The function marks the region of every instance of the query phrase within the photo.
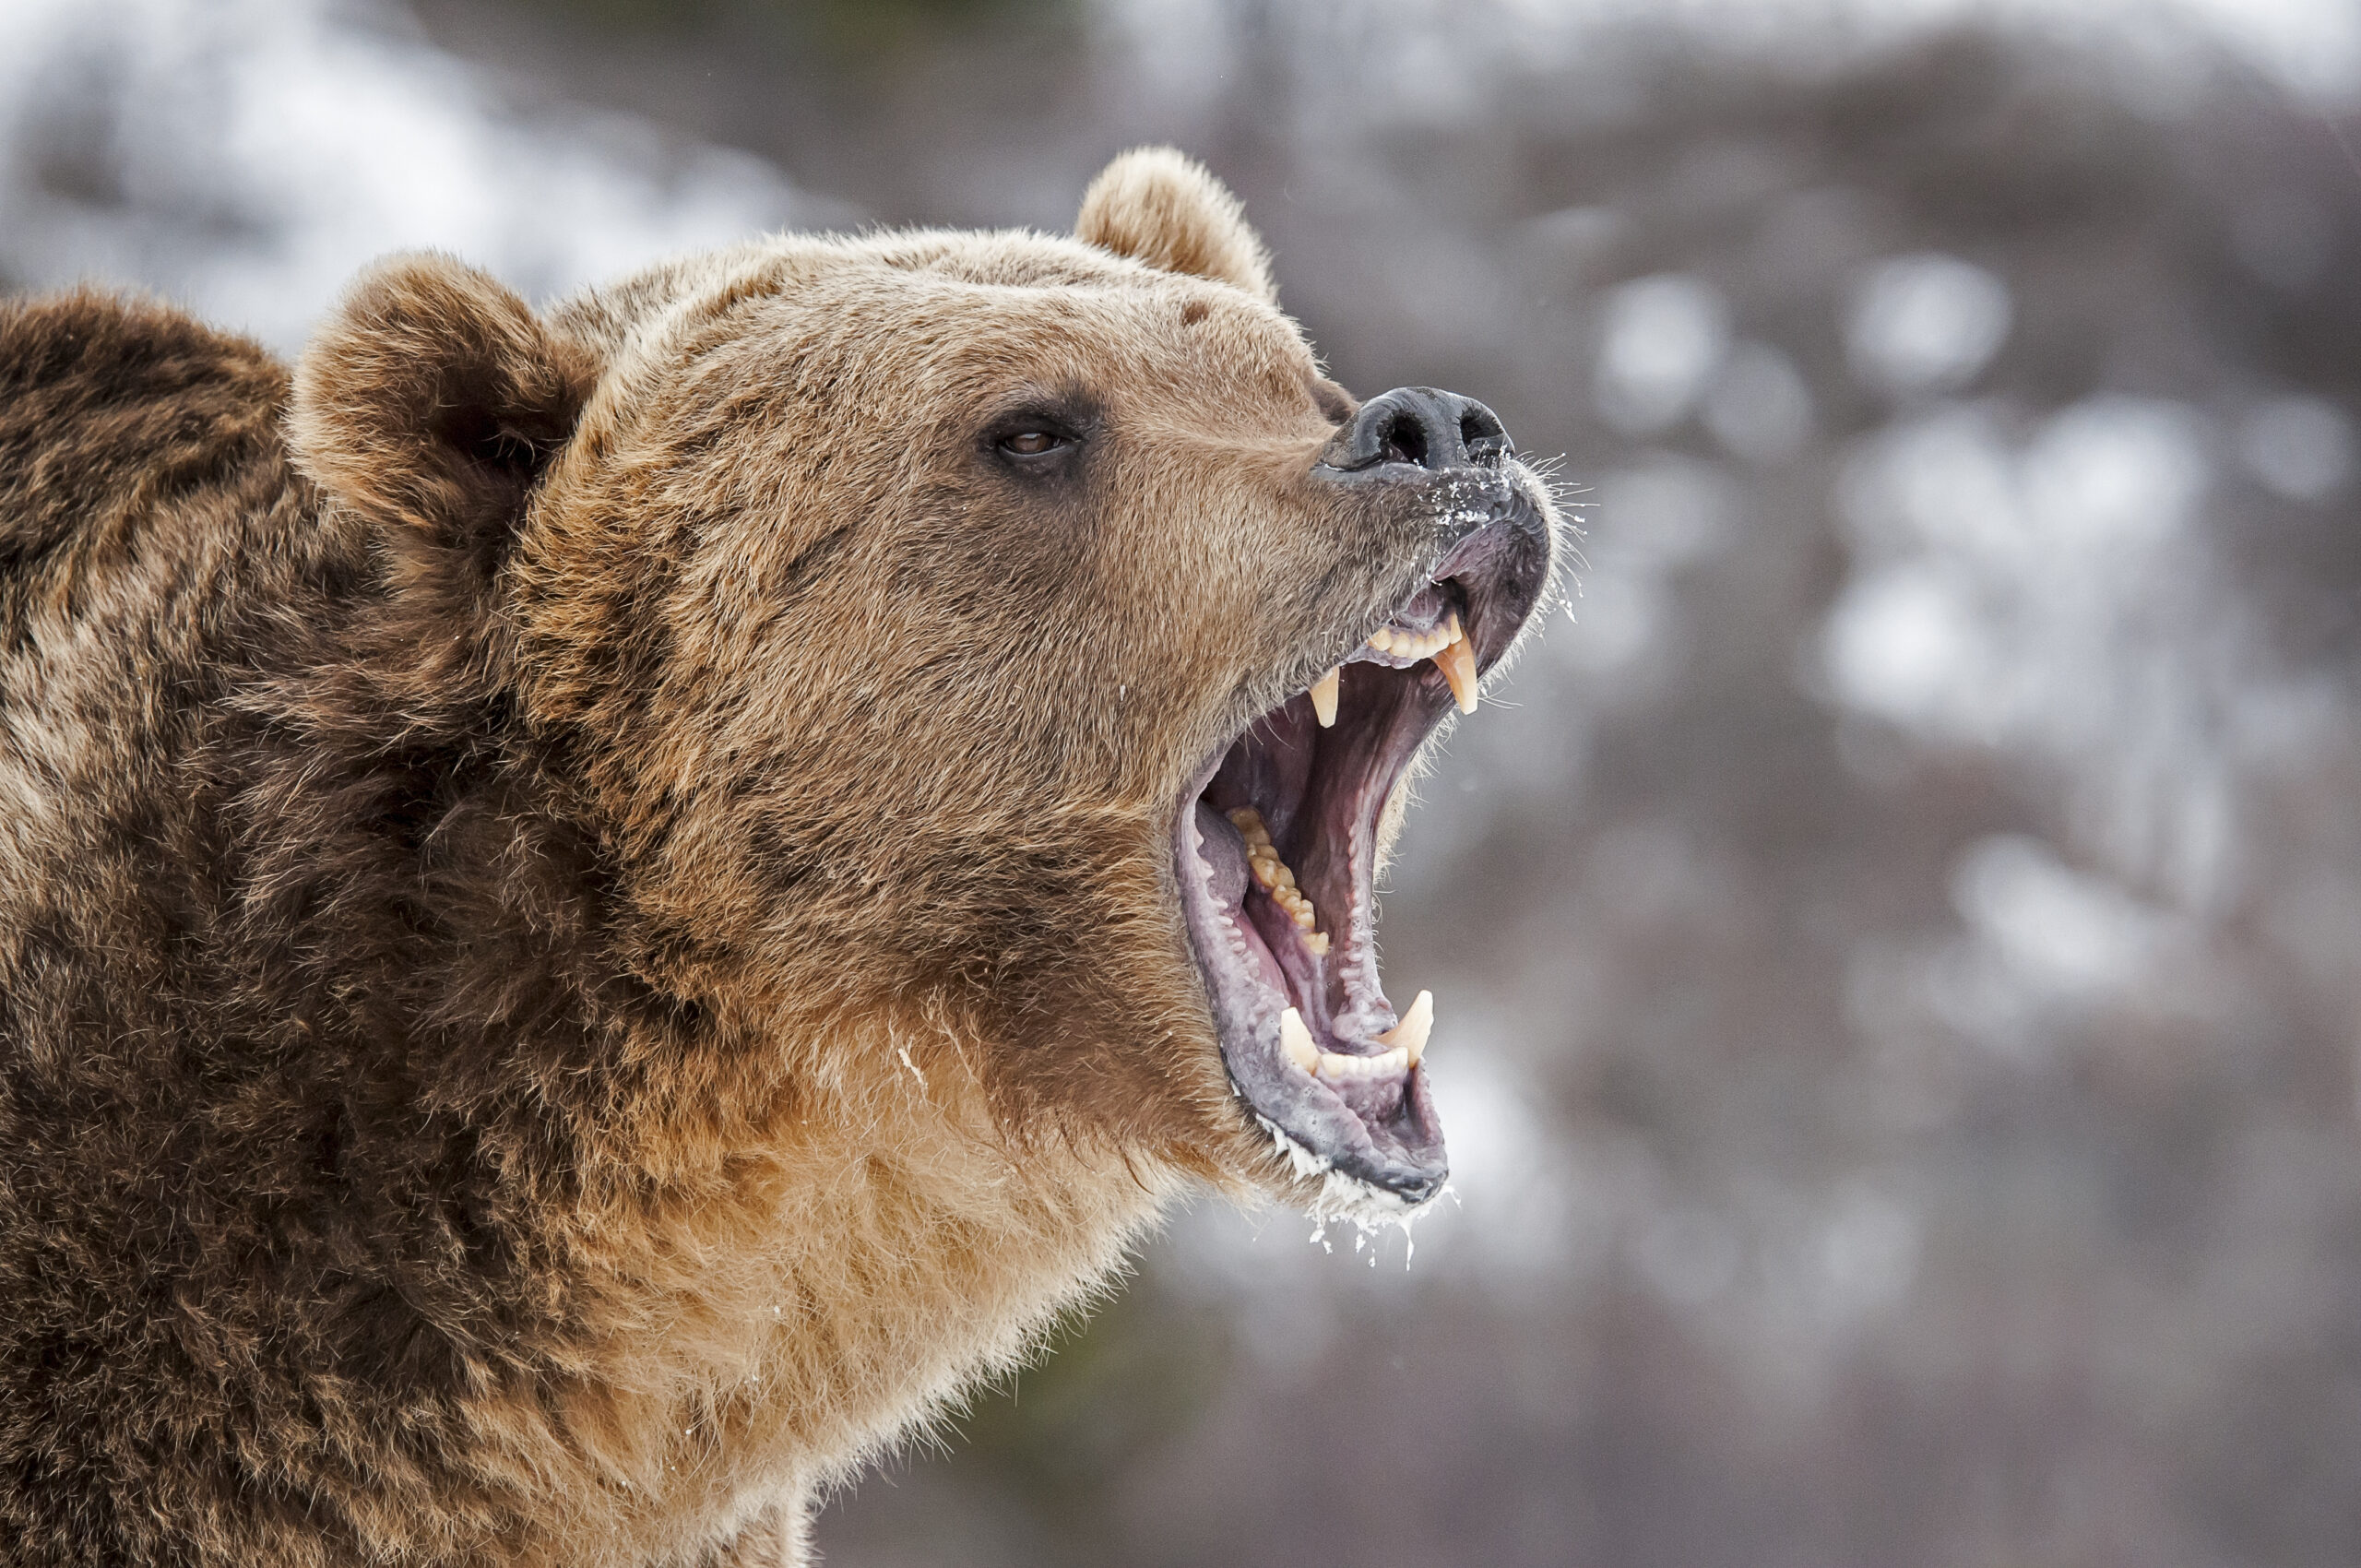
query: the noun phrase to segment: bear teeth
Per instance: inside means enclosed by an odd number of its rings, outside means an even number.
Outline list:
[[[1374,1037],[1375,1042],[1389,1049],[1368,1057],[1320,1051],[1297,1007],[1286,1007],[1280,1018],[1280,1045],[1285,1055],[1304,1072],[1334,1081],[1379,1077],[1408,1073],[1418,1066],[1432,1028],[1434,1009],[1431,991],[1421,990],[1393,1028]],[[1316,956],[1325,956],[1330,945],[1327,934],[1312,931],[1314,907],[1297,888],[1292,872],[1278,859],[1266,826],[1256,809],[1242,806],[1228,814],[1247,845],[1250,868],[1257,882],[1304,933],[1306,945]]]
[[[1301,932],[1306,947],[1316,956],[1325,956],[1331,945],[1328,934],[1315,931],[1316,914],[1312,902],[1299,890],[1293,872],[1281,861],[1259,812],[1252,808],[1238,808],[1228,814],[1240,832],[1247,849],[1250,868],[1257,883]]]
[[[1341,667],[1331,668],[1309,691],[1318,722],[1322,728],[1334,727],[1336,716],[1339,692]]]
[[[1463,636],[1457,636],[1458,627],[1454,617],[1452,627],[1455,636],[1433,658],[1451,690],[1456,704],[1463,715],[1472,715],[1476,710],[1477,699],[1477,675],[1475,659],[1471,647]]]
[[[1477,677],[1475,655],[1455,610],[1437,626],[1422,634],[1392,627],[1382,628],[1369,638],[1368,647],[1403,667],[1431,658],[1442,674],[1462,714],[1472,714],[1477,707]],[[1323,710],[1323,726],[1333,722],[1333,691],[1328,710]],[[1313,688],[1315,710],[1320,709],[1319,686]],[[1335,680],[1335,671],[1322,683]]]
[[[1318,1075],[1332,1079],[1360,1079],[1393,1075],[1407,1072],[1412,1064],[1405,1050],[1396,1048],[1373,1056],[1358,1056],[1322,1051],[1318,1055]]]
[[[1379,652],[1411,661],[1432,657],[1463,636],[1456,612],[1453,611],[1441,624],[1425,632],[1413,632],[1390,626],[1382,628],[1369,639],[1370,646]]]
[[[1374,1037],[1379,1043],[1400,1050],[1406,1054],[1407,1064],[1414,1067],[1420,1060],[1432,1028],[1434,1013],[1432,992],[1422,989],[1394,1028]]]
[[[1282,1013],[1280,1023],[1280,1039],[1283,1051],[1295,1063],[1308,1073],[1314,1071],[1323,1055],[1314,1043],[1311,1036],[1298,1009],[1290,1006]]]
[[[1336,1080],[1375,1078],[1407,1073],[1418,1064],[1432,1016],[1431,993],[1423,991],[1397,1028],[1378,1039],[1391,1042],[1397,1035],[1406,1037],[1383,1052],[1367,1057],[1320,1051],[1299,1010],[1291,1006],[1283,1011],[1280,1020],[1280,1044],[1285,1056],[1306,1074]]]

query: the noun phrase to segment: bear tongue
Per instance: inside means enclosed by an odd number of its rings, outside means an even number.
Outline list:
[[[1242,903],[1250,873],[1248,849],[1239,828],[1200,797],[1194,809],[1200,842],[1196,852],[1207,869],[1208,885],[1218,904],[1233,908]]]

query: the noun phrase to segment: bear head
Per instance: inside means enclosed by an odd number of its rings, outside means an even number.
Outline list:
[[[397,257],[362,279],[303,361],[290,430],[299,463],[335,505],[369,521],[404,603],[419,702],[465,690],[527,736],[607,868],[610,948],[636,981],[804,1074],[972,1086],[1005,1130],[1048,1129],[1139,1159],[1325,1204],[1400,1211],[1441,1190],[1445,1158],[1420,1060],[1432,1009],[1390,1003],[1375,962],[1372,885],[1421,748],[1510,650],[1550,581],[1557,522],[1547,489],[1481,404],[1421,387],[1359,403],[1325,377],[1299,327],[1277,308],[1264,248],[1224,188],[1177,153],[1151,149],[1117,160],[1088,191],[1075,233],[903,232],[848,238],[783,236],[658,267],[540,315],[492,279],[440,256]]]

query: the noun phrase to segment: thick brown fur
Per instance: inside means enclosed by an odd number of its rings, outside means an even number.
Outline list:
[[[262,350],[158,305],[85,293],[0,306],[0,1562],[163,1568],[795,1562],[804,1496],[1027,1345],[1192,1179],[1284,1190],[1287,1179],[1228,1092],[1169,887],[1171,815],[1189,773],[1248,718],[1302,686],[1305,626],[1364,616],[1405,558],[1406,523],[1336,504],[1302,477],[1344,402],[1274,303],[1263,250],[1225,191],[1171,153],[1121,160],[1092,188],[1078,238],[938,232],[771,240],[663,267],[539,316],[501,285],[443,256],[395,258],[361,279],[291,375]],[[1007,472],[979,436],[1004,411],[1047,405],[1101,432],[1076,469],[1047,483]]]

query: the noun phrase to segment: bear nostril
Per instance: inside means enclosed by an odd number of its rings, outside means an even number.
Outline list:
[[[1367,401],[1323,449],[1319,464],[1338,474],[1417,468],[1436,473],[1496,468],[1513,449],[1499,420],[1483,405],[1463,396],[1429,387],[1401,387]]]
[[[1406,410],[1391,421],[1384,434],[1383,459],[1389,461],[1397,461],[1424,466],[1430,449],[1423,423],[1413,413]]]
[[[1472,462],[1486,466],[1495,465],[1512,449],[1504,427],[1491,411],[1479,404],[1470,406],[1463,413],[1459,423],[1462,446]]]

